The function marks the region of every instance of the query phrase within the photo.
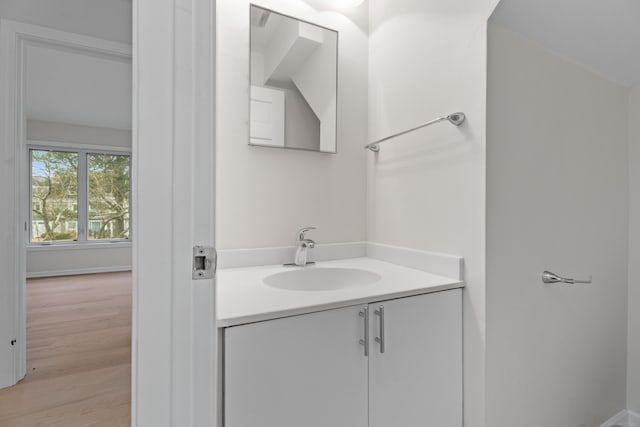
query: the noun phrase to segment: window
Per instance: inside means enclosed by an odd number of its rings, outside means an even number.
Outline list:
[[[31,162],[31,169],[32,231],[31,242],[50,241],[72,241],[78,239],[78,231],[77,227],[78,215],[72,208],[78,197],[78,154],[71,152],[36,150],[31,150],[30,154]],[[72,227],[70,223],[75,223],[76,227]]]
[[[128,240],[130,227],[130,155],[121,153],[95,152],[88,150],[72,150],[35,147],[31,147],[29,151],[30,167],[30,190],[31,222],[30,243],[77,242],[90,242]]]
[[[88,240],[113,239],[127,239],[129,235],[129,156],[121,155],[87,154],[88,174],[88,211],[89,229]]]

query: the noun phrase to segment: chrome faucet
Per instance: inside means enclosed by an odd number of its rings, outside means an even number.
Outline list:
[[[308,249],[313,249],[315,246],[315,241],[310,239],[306,238],[306,233],[311,230],[315,230],[317,227],[306,227],[298,230],[297,246],[294,264],[297,266],[303,266],[307,265],[307,257]]]

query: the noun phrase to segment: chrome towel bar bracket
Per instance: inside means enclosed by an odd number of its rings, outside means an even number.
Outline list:
[[[456,126],[460,126],[466,119],[465,113],[460,112],[456,112],[443,117],[440,117],[415,127],[392,135],[373,142],[366,145],[365,148],[370,150],[374,152],[380,152],[379,144],[414,131],[440,122],[447,121]]]
[[[565,278],[548,271],[544,271],[542,275],[542,279],[543,283],[548,284],[560,283],[569,284],[592,284],[592,276],[590,276],[588,280],[579,280],[571,278]]]

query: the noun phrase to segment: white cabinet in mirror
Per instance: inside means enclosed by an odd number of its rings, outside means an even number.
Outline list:
[[[253,145],[333,153],[337,153],[337,69],[338,35],[336,31],[251,4],[250,13],[250,134],[249,144]]]

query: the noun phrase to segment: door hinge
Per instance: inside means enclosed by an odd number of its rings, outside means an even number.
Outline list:
[[[217,253],[215,247],[205,246],[193,246],[193,264],[192,279],[195,280],[210,279],[214,277],[217,269]]]

